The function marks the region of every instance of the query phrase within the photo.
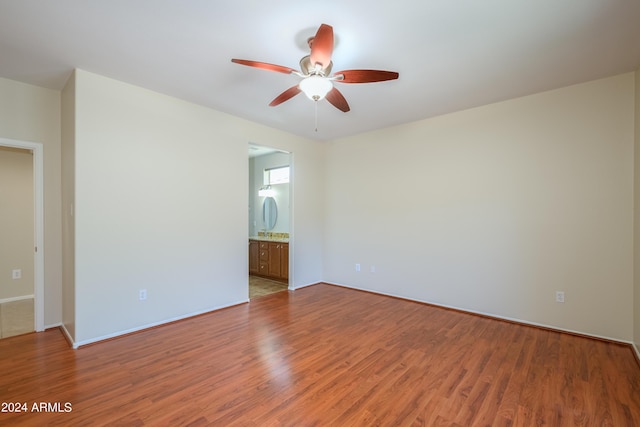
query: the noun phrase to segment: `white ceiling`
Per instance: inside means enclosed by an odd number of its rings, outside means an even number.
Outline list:
[[[640,0],[418,0],[370,1],[238,0],[230,1],[194,0],[0,0],[0,76],[53,89],[61,89],[73,68],[78,68],[157,91],[309,138],[325,140],[407,122],[633,70],[640,66]],[[279,106],[269,107],[269,102],[287,88],[296,84],[299,77],[232,64],[231,58],[249,59],[297,68],[299,59],[308,53],[303,40],[313,35],[322,22],[333,26],[337,42],[333,56],[334,70],[366,68],[399,71],[399,80],[368,84],[336,84],[349,102],[352,111],[343,114],[325,101],[318,102],[318,131],[314,132],[314,103],[301,94]]]

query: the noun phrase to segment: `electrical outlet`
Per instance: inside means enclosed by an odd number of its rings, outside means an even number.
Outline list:
[[[355,265],[355,270],[356,272],[360,272],[361,268],[360,264],[358,263],[356,264]]]
[[[562,291],[557,291],[556,294],[556,302],[560,303],[564,303],[565,301],[565,293]]]
[[[22,272],[21,269],[16,269],[12,270],[12,279],[21,279]]]
[[[147,290],[145,289],[143,289],[139,291],[139,300],[146,300],[147,298]]]
[[[376,268],[373,264],[370,268],[370,272],[373,273],[377,272],[376,271]]]

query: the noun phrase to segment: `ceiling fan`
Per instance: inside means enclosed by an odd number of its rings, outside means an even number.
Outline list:
[[[333,28],[323,23],[314,36],[308,39],[310,50],[310,55],[304,56],[300,61],[300,71],[288,67],[250,60],[232,59],[234,63],[287,74],[295,74],[303,79],[298,84],[289,88],[276,97],[269,105],[276,106],[290,99],[301,92],[305,93],[311,100],[318,101],[325,98],[334,106],[344,112],[348,112],[350,108],[342,93],[333,85],[334,82],[347,83],[370,83],[398,79],[399,73],[390,71],[361,69],[341,71],[331,74],[333,64],[331,58],[334,46]]]

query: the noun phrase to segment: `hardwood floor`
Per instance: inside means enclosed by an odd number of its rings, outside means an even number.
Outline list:
[[[328,285],[317,285],[290,292],[279,292],[251,302],[72,351],[58,329],[0,340],[0,401],[27,404],[27,413],[0,413],[0,425],[260,426],[640,426],[640,369],[630,347],[476,316],[446,309]],[[61,412],[33,413],[33,405],[42,402]]]

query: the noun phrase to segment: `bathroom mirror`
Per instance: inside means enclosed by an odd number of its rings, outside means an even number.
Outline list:
[[[265,197],[263,204],[263,221],[265,230],[269,231],[273,229],[277,221],[277,206],[274,197]]]

